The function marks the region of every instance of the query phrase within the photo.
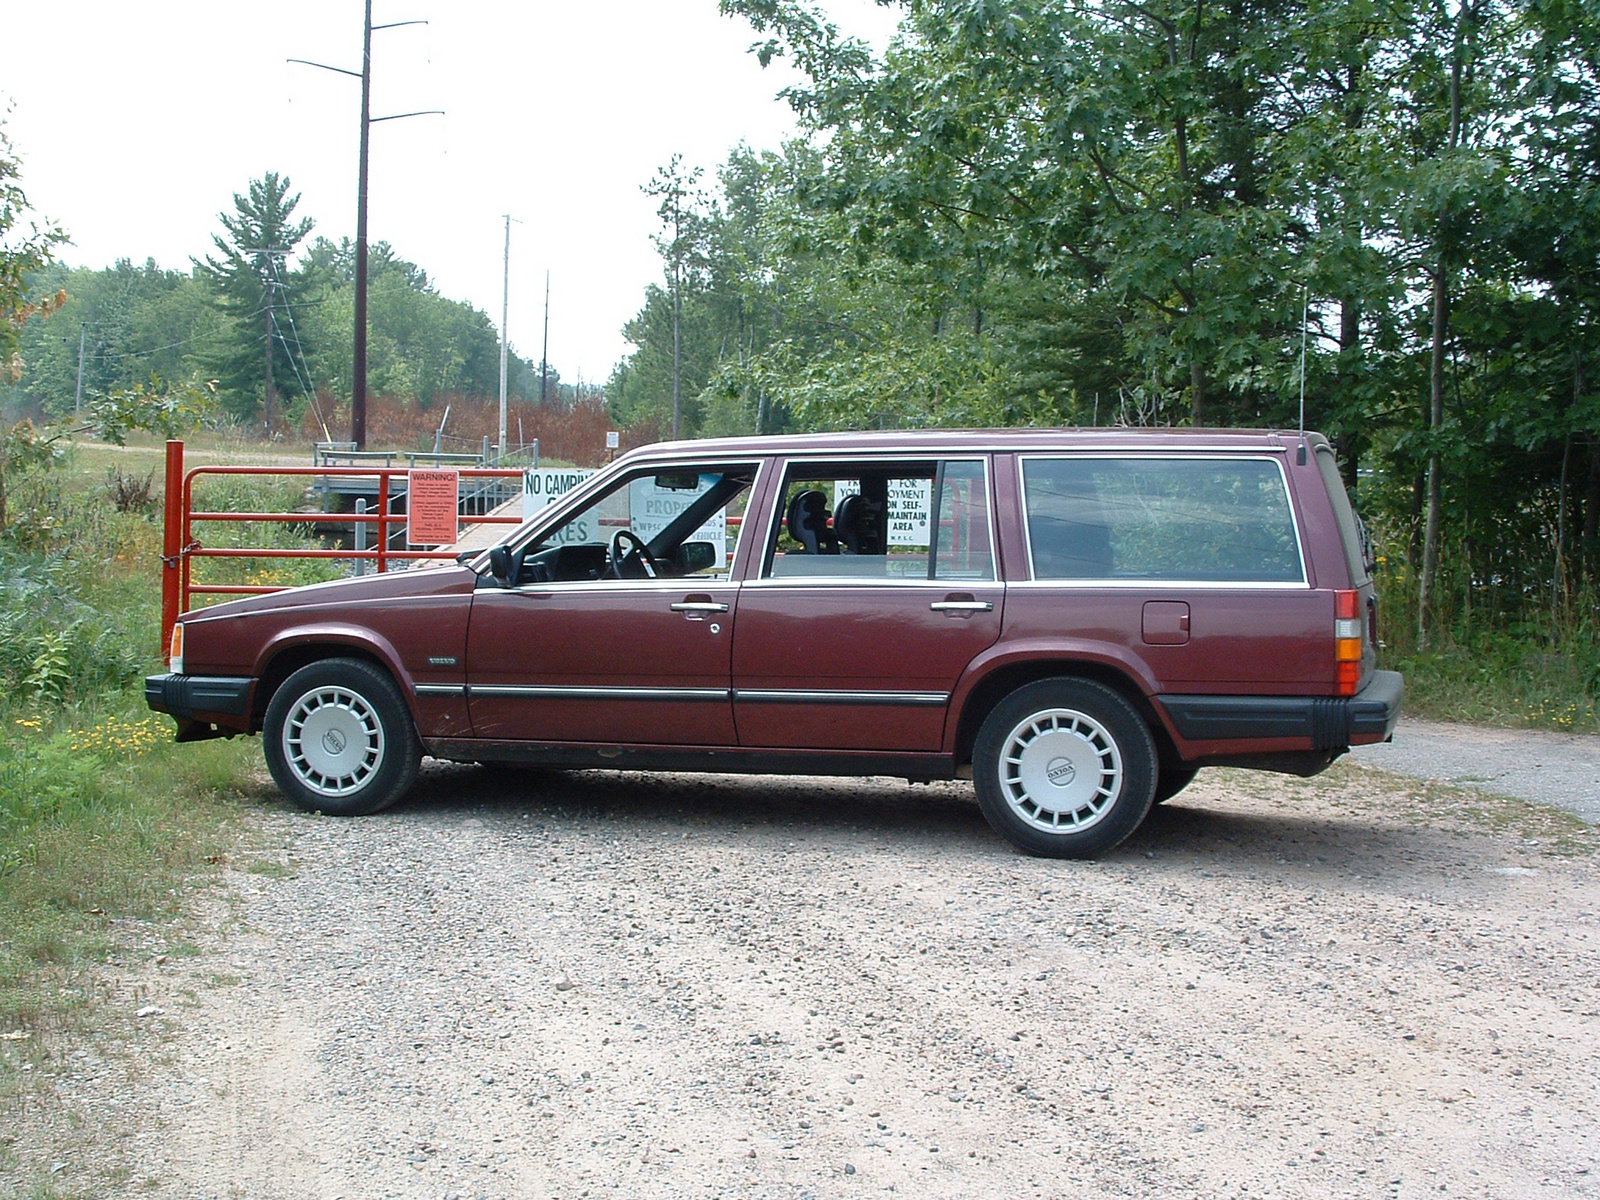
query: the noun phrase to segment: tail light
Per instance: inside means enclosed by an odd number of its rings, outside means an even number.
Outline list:
[[[1359,688],[1363,651],[1363,624],[1360,614],[1360,595],[1356,590],[1340,590],[1335,592],[1335,694],[1341,696],[1354,696]]]
[[[168,661],[169,671],[175,674],[182,674],[184,670],[183,655],[184,645],[184,626],[182,622],[176,622],[172,628],[168,650]]]

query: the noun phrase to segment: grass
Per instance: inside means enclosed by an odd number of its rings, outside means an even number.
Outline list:
[[[1564,648],[1552,649],[1547,643],[1526,641],[1504,634],[1483,634],[1461,641],[1444,639],[1434,648],[1395,655],[1385,664],[1404,673],[1406,681],[1405,710],[1408,714],[1446,720],[1516,728],[1532,728],[1581,733],[1600,733],[1600,647],[1587,638],[1573,637]]]
[[[75,1047],[122,1043],[114,1018],[130,1001],[128,980],[153,960],[199,953],[182,935],[200,897],[233,858],[255,857],[238,802],[257,773],[258,749],[251,738],[176,746],[171,721],[146,710],[139,681],[158,668],[160,510],[126,486],[129,475],[159,474],[159,447],[131,454],[79,446],[51,469],[8,478],[13,524],[0,535],[0,1113],[0,1125],[24,1137],[0,1136],[0,1176],[20,1194],[60,1198],[104,1194],[102,1183],[81,1161],[95,1135],[74,1126],[74,1111],[53,1100],[53,1083]],[[71,1153],[75,1166],[56,1175],[48,1168]]]
[[[154,510],[117,511],[100,458],[74,449],[53,469],[10,479],[14,524],[0,535],[0,1032],[68,1027],[81,1018],[93,992],[78,981],[95,964],[136,954],[151,929],[184,914],[191,883],[214,873],[231,843],[228,828],[252,750],[239,742],[175,746],[170,721],[144,708],[139,681],[158,666],[159,534]]]

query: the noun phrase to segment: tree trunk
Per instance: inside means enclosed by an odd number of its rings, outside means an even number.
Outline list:
[[[1429,432],[1437,437],[1443,421],[1444,359],[1448,328],[1449,283],[1448,278],[1448,250],[1450,235],[1446,217],[1442,215],[1438,226],[1437,259],[1433,281],[1433,319],[1430,372]],[[1442,497],[1442,483],[1440,459],[1436,445],[1430,452],[1427,471],[1427,490],[1422,569],[1419,577],[1417,623],[1419,649],[1428,645],[1431,593],[1437,574]],[[1464,6],[1458,13],[1453,41],[1450,92],[1449,149],[1454,150],[1460,145],[1462,106],[1461,88],[1464,33],[1470,14]]]
[[[1561,615],[1565,608],[1567,520],[1570,468],[1574,436],[1570,431],[1565,438],[1558,492],[1557,528],[1552,583],[1552,623],[1551,636],[1552,644],[1559,644],[1559,636]]]
[[[1594,578],[1594,559],[1597,552],[1597,539],[1600,535],[1600,438],[1590,434],[1588,441],[1588,458],[1587,481],[1583,513],[1582,551],[1584,555],[1585,573]]]
[[[1350,375],[1352,366],[1360,362],[1360,328],[1361,309],[1359,301],[1351,297],[1341,300],[1340,317],[1340,369],[1342,375]],[[1353,500],[1358,496],[1359,443],[1357,434],[1346,431],[1335,438],[1342,475],[1346,488]]]
[[[1204,423],[1206,404],[1205,388],[1206,384],[1204,366],[1197,360],[1192,360],[1190,369],[1191,381],[1191,425],[1200,428]]]
[[[1439,455],[1435,448],[1429,455],[1426,476],[1426,504],[1421,568],[1418,587],[1417,631],[1419,648],[1426,648],[1429,640],[1429,607],[1437,571],[1439,552],[1439,527],[1442,505],[1442,481]],[[1430,386],[1429,431],[1436,434],[1442,425],[1444,382],[1444,351],[1448,322],[1448,288],[1445,273],[1445,265],[1442,255],[1434,273],[1432,348],[1430,370]]]

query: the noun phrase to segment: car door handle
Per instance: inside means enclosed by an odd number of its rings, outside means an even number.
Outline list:
[[[670,604],[671,611],[689,613],[724,613],[729,611],[729,604],[707,601],[683,601]]]
[[[992,602],[976,600],[946,600],[929,603],[931,611],[956,612],[991,612],[994,606]]]

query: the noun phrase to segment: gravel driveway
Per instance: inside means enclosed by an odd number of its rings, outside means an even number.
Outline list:
[[[1592,832],[1578,823],[1341,765],[1316,781],[1209,771],[1108,860],[1087,864],[1021,858],[985,827],[966,785],[429,768],[412,803],[377,817],[346,821],[297,815],[263,789],[253,815],[283,852],[231,877],[195,955],[151,962],[118,982],[116,1036],[129,1038],[137,1064],[93,1048],[60,1067],[50,1086],[77,1134],[12,1144],[0,1181],[53,1167],[60,1194],[315,1200],[370,1198],[1016,1196],[1540,1197],[1600,1195],[1600,884]]]
[[[1546,731],[1499,729],[1405,718],[1390,743],[1355,748],[1350,755],[1358,762],[1423,779],[1435,779],[1566,808],[1591,823],[1600,823],[1600,735],[1564,734]]]

